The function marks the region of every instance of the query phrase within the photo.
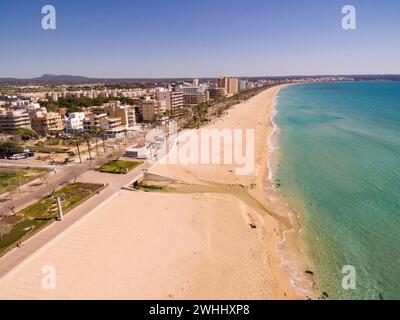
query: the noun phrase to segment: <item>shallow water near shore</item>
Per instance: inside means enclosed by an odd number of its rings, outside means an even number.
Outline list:
[[[274,179],[278,179],[280,192],[292,210],[299,214],[301,227],[300,240],[304,249],[306,261],[313,272],[317,290],[327,292],[331,299],[400,299],[400,249],[398,245],[400,232],[400,82],[355,82],[349,83],[325,83],[288,86],[279,92],[275,121],[279,127],[278,142],[279,164],[274,170]],[[353,266],[356,271],[356,290],[346,290],[342,289],[343,266]]]

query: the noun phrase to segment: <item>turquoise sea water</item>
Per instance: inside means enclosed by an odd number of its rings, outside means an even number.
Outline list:
[[[279,94],[275,121],[280,129],[278,138],[279,152],[279,165],[275,170],[275,178],[280,179],[282,196],[299,215],[302,228],[300,239],[306,251],[306,259],[314,275],[318,290],[328,292],[329,298],[348,299],[400,299],[400,82],[348,82],[342,83],[304,84],[286,87]],[[346,290],[342,289],[342,268],[348,264],[356,269],[356,290]]]

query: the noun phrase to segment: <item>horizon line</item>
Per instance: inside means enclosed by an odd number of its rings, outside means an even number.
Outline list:
[[[154,77],[109,77],[105,76],[101,77],[97,76],[92,76],[68,74],[61,74],[45,73],[38,76],[28,77],[24,77],[4,76],[0,77],[0,80],[8,79],[23,80],[30,80],[39,79],[45,76],[62,77],[62,76],[69,77],[77,77],[90,79],[97,80],[95,79],[102,80],[106,79],[113,80],[121,80],[125,79],[129,80],[142,79],[156,80],[161,79],[161,80],[168,79],[217,79],[221,76],[241,78],[281,78],[304,77],[325,77],[356,76],[400,76],[400,73],[356,73],[328,74],[301,74],[279,75],[248,75],[244,76],[236,75],[229,75],[209,76],[192,76],[184,77],[180,76],[174,77],[169,76],[165,77],[160,76]]]

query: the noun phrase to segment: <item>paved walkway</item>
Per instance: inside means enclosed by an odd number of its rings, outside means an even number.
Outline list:
[[[87,171],[77,180],[81,182],[104,183],[109,184],[106,188],[66,214],[62,222],[54,222],[24,242],[20,248],[15,248],[9,252],[0,259],[0,278],[10,271],[28,257],[61,233],[70,227],[76,222],[114,196],[122,187],[126,186],[135,180],[141,177],[144,171],[150,168],[151,164],[145,163],[125,175],[118,175],[102,173],[95,171]]]
[[[12,160],[4,159],[0,159],[0,166],[5,167],[21,167],[42,168],[46,168],[50,169],[59,168],[63,167],[63,165],[52,165],[45,163],[42,161],[37,160],[30,158],[26,158],[28,159]]]
[[[82,174],[86,171],[90,169],[88,161],[84,163],[66,167],[59,169],[56,173],[50,172],[47,177],[43,181],[40,186],[33,186],[29,188],[29,192],[25,192],[21,193],[17,192],[14,193],[13,200],[8,200],[0,203],[0,217],[10,214],[10,207],[13,206],[15,211],[18,211],[22,209],[35,201],[40,199],[54,189],[73,180]],[[26,189],[26,186],[20,188],[22,189]],[[28,184],[31,185],[32,181]]]

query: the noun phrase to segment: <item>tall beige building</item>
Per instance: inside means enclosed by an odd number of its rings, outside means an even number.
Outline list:
[[[143,101],[143,102],[140,107],[142,118],[142,120],[146,122],[153,121],[157,118],[155,117],[160,114],[160,103],[156,100],[148,99],[150,100]]]
[[[59,113],[53,112],[45,113],[41,112],[37,112],[35,116],[32,119],[32,128],[40,134],[57,134],[63,132],[65,128],[65,124],[63,118]]]
[[[183,97],[183,105],[187,107],[199,105],[200,104],[206,102],[207,99],[205,98],[207,97],[205,92],[199,92],[197,93],[192,93],[184,94]]]
[[[178,112],[183,106],[183,95],[181,91],[171,91],[171,110],[174,112]]]
[[[105,127],[104,124],[107,120],[108,116],[106,113],[89,113],[91,114],[87,114],[87,115],[83,121],[83,123],[84,131],[87,132],[91,131],[93,127],[99,128],[103,128]]]
[[[225,88],[227,96],[228,95],[233,95],[238,93],[239,91],[239,78],[221,76],[218,80],[218,87],[221,88]]]
[[[226,94],[226,89],[224,88],[210,88],[207,90],[208,92],[209,99],[213,100],[221,98],[225,96]]]
[[[158,100],[161,105],[165,105],[165,111],[172,111],[172,113],[175,113],[182,109],[183,105],[183,93],[180,91],[173,91],[165,89],[162,89],[158,90],[156,95]]]
[[[135,110],[133,105],[123,105],[118,102],[109,102],[104,105],[104,109],[107,114],[109,117],[120,118],[121,120],[121,125],[125,127],[126,128],[132,128],[136,123],[135,114]]]

